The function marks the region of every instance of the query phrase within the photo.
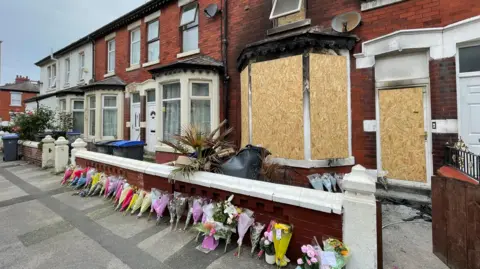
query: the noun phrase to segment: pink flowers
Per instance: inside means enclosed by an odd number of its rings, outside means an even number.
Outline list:
[[[302,253],[306,254],[308,250],[307,247],[308,246],[303,245],[301,248]]]
[[[319,262],[317,253],[312,245],[304,245],[300,247],[303,254],[303,257],[298,259],[297,263],[299,266],[299,268],[312,268],[314,269],[319,268]]]
[[[303,261],[300,257],[297,261],[298,266],[299,265],[302,265],[303,263]]]

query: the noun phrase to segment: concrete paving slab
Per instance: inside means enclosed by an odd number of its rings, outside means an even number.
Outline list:
[[[96,197],[92,197],[82,198],[78,196],[72,196],[76,192],[74,191],[64,193],[60,194],[53,196],[53,197],[61,202],[78,210],[83,210],[106,203],[103,199],[99,199]]]
[[[384,204],[382,207],[382,217],[383,227],[384,268],[394,268],[394,266],[403,269],[414,269],[418,268],[427,269],[447,269],[449,268],[432,253],[432,223],[421,220],[416,220],[409,222],[403,222],[402,219],[415,216],[418,211],[409,207],[401,205]]]
[[[144,219],[138,219],[134,216],[129,216],[131,215],[124,216],[122,212],[115,212],[115,213],[100,219],[96,220],[96,222],[105,228],[111,231],[115,234],[123,238],[130,238],[143,231],[151,227],[155,226],[155,222],[153,221],[148,222]]]
[[[28,233],[18,236],[19,240],[21,241],[23,245],[27,247],[36,244],[40,243],[43,241],[62,233],[70,231],[75,228],[71,224],[65,221],[60,222],[49,225]]]
[[[0,186],[1,184],[0,193],[0,201],[4,201],[24,196],[28,195],[25,191],[7,181],[1,180],[0,178]]]
[[[60,178],[57,176],[52,176],[50,177],[40,177],[30,182],[33,185],[43,191],[49,191],[64,187],[60,184]]]
[[[37,167],[39,166],[31,165],[24,165],[26,166],[21,166],[9,168],[7,168],[5,169],[13,173],[18,176],[27,173],[31,173],[29,172],[35,171],[41,168]]]
[[[253,268],[258,269],[271,269],[275,267],[266,263],[264,257],[259,259],[255,254],[253,258],[250,255],[251,248],[242,245],[241,256],[235,256],[237,249],[232,250],[219,258],[209,265],[206,269],[224,269],[226,264],[231,265],[236,269],[249,269]],[[293,262],[297,259],[291,259],[293,263],[292,263],[286,267],[281,268],[288,269],[292,269],[296,267],[295,262]]]
[[[25,181],[30,183],[33,182],[37,181],[41,178],[47,178],[51,176],[53,176],[52,175],[51,171],[47,170],[37,169],[39,170],[34,170],[30,172],[17,175],[20,178]]]
[[[27,248],[28,256],[24,257],[14,268],[36,268],[40,269],[63,268],[96,268],[119,269],[129,269],[130,267],[125,264],[120,260],[100,246],[93,240],[89,238],[79,231],[75,229],[70,232],[60,234],[42,242],[42,244],[36,244]]]
[[[137,245],[141,249],[145,251],[154,257],[163,262],[165,261],[179,250],[186,246],[187,244],[195,238],[196,234],[188,232],[178,231],[171,231],[171,229],[165,225],[162,231],[148,238]]]
[[[114,211],[114,207],[112,204],[108,203],[106,204],[102,204],[102,205],[95,208],[95,210],[91,211],[86,214],[86,216],[93,220],[99,220],[106,217],[116,213],[116,211]]]
[[[0,167],[4,168],[9,167],[20,166],[24,165],[28,165],[29,164],[24,161],[20,161],[3,162],[0,163]]]

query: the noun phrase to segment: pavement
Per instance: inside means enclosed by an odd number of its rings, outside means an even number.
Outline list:
[[[421,213],[417,209],[403,205],[382,204],[383,247],[384,269],[391,269],[395,268],[402,269],[447,269],[449,268],[432,253],[432,223],[421,219],[417,219],[410,221],[404,221],[404,219],[411,219]]]
[[[195,242],[196,233],[188,231],[172,231],[166,222],[156,226],[155,222],[114,211],[112,203],[97,197],[83,198],[72,195],[73,191],[69,188],[60,185],[61,176],[21,161],[0,163],[0,269],[21,269],[81,268],[134,269],[172,269],[176,268],[209,269],[234,268],[244,269],[259,268],[275,268],[256,258],[250,258],[250,249],[243,247],[241,257],[235,257],[237,243],[232,241],[225,254],[223,240],[217,249],[207,254],[196,249],[200,242]]]
[[[251,258],[249,249],[245,246],[240,257],[235,257],[236,243],[232,243],[224,254],[223,240],[216,250],[206,255],[195,248],[201,243],[194,241],[195,233],[186,231],[172,231],[166,222],[156,226],[155,222],[114,211],[112,203],[97,197],[83,198],[72,195],[73,191],[69,188],[60,185],[61,175],[55,175],[50,171],[19,161],[5,163],[0,161],[0,269],[66,268],[149,269],[149,268],[164,269],[188,268],[195,269],[221,269],[225,268],[254,269],[275,268],[256,258]],[[432,254],[431,222],[420,220],[405,222],[402,219],[414,216],[418,213],[415,209],[401,205],[383,204],[383,211],[384,269],[415,269],[448,269],[445,265]]]

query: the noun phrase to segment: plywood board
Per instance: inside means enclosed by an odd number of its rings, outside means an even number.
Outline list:
[[[423,88],[406,88],[402,89],[397,89],[379,90],[380,126],[380,134],[382,169],[388,172],[388,177],[396,179],[413,181],[426,182],[425,136],[423,97]]]
[[[343,56],[339,56],[310,53],[310,84],[311,138],[311,151],[312,159],[321,159],[344,158],[349,157],[348,142],[348,88],[347,59]]]
[[[249,88],[248,82],[249,84],[248,75],[248,67],[246,67],[241,73],[241,147],[243,147],[248,144],[249,144],[249,136],[248,115],[248,86]]]
[[[303,128],[303,95],[302,86],[303,82],[302,73],[302,56],[294,56],[280,59],[252,64],[251,74],[252,90],[252,118],[253,144],[260,144],[272,152],[274,157],[286,158],[300,160],[304,160],[304,150],[303,143],[304,139]]]
[[[277,19],[278,25],[279,26],[280,26],[303,20],[305,19],[306,15],[306,11],[304,7],[302,7],[302,8],[299,12],[288,15]]]

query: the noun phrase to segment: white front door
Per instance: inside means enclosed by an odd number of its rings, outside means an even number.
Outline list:
[[[138,93],[134,93],[133,95],[132,93],[131,113],[130,126],[131,124],[130,131],[130,140],[134,140],[139,141],[140,139],[140,97]]]
[[[155,90],[148,90],[146,93],[146,97],[147,101],[146,110],[146,150],[150,152],[155,152],[155,147],[157,143],[157,120],[156,109]]]
[[[471,152],[476,154],[480,154],[480,45],[459,48],[458,59],[459,80],[458,90],[459,106],[458,111],[460,123],[459,135],[467,145]]]

